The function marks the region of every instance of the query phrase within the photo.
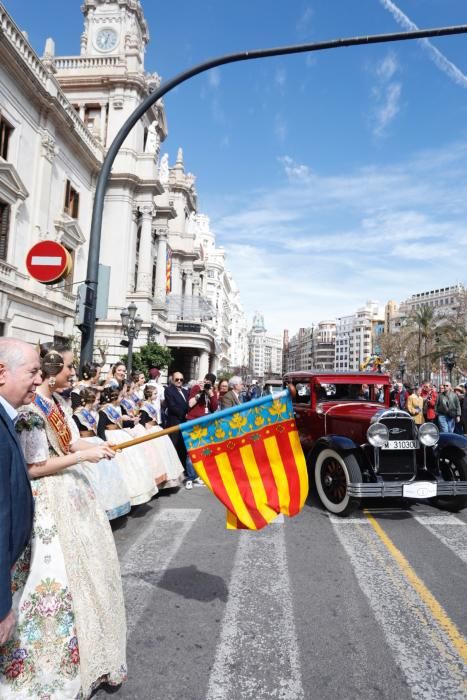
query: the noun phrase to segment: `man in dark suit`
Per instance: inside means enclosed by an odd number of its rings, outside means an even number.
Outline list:
[[[164,395],[166,419],[166,427],[178,425],[185,421],[188,410],[188,391],[182,387],[184,379],[182,372],[174,371],[171,377],[171,382],[165,390]],[[185,468],[187,454],[183,439],[179,431],[170,435],[183,467]]]
[[[221,409],[224,409],[232,407],[241,403],[240,394],[243,388],[243,381],[241,377],[237,376],[233,376],[229,381],[229,390],[221,399]]]
[[[39,356],[32,347],[22,341],[10,338],[0,338],[0,645],[4,644],[11,638],[15,625],[15,615],[12,609],[11,578],[11,568],[22,553],[29,541],[31,535],[33,512],[33,501],[28,472],[14,426],[19,407],[34,400],[36,387],[42,383]]]

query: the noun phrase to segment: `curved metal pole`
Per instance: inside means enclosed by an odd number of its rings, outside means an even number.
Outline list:
[[[112,166],[119,149],[134,126],[150,107],[172,89],[191,78],[212,68],[231,63],[269,57],[318,51],[337,48],[426,38],[467,33],[467,25],[448,27],[378,35],[339,39],[314,43],[248,51],[221,56],[199,64],[179,74],[148,95],[134,111],[119,130],[106,155],[98,178],[94,202],[90,235],[86,284],[87,323],[83,325],[80,362],[81,367],[85,362],[92,362],[95,325],[95,318],[102,222],[105,193]]]

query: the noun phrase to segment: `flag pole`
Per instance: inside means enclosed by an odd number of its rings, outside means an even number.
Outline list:
[[[157,432],[153,433],[152,432],[147,434],[119,444],[108,444],[112,449],[117,452],[132,446],[149,441],[162,436],[172,434],[181,430],[182,425],[175,425]]]

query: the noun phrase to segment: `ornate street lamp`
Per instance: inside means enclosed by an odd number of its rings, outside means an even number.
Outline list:
[[[127,377],[130,378],[132,371],[132,366],[133,344],[135,338],[138,338],[143,322],[143,318],[136,314],[137,310],[137,305],[132,301],[127,308],[122,309],[120,315],[123,334],[128,337],[127,371]]]
[[[153,343],[155,342],[155,338],[157,334],[157,327],[155,323],[151,323],[151,324],[148,330],[148,335],[147,337],[148,343]]]
[[[444,355],[443,360],[445,366],[449,374],[449,381],[452,385],[452,371],[456,364],[457,357],[455,352],[449,351]]]

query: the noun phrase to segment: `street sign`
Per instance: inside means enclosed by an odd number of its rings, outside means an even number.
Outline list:
[[[72,269],[73,263],[70,253],[60,244],[54,241],[45,240],[34,245],[29,251],[26,258],[26,268],[31,277],[44,284],[53,284],[58,282],[68,276]]]

